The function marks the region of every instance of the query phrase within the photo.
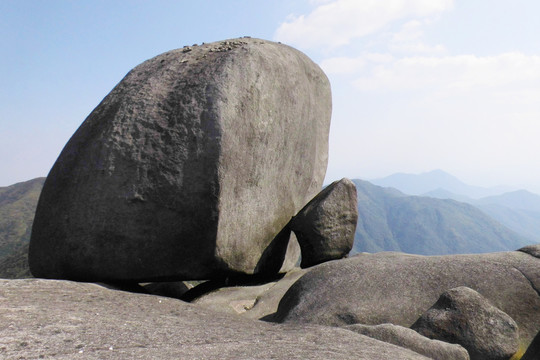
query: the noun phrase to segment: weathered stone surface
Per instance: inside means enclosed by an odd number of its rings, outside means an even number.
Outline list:
[[[301,267],[309,267],[327,261],[343,258],[350,252],[353,246],[355,230],[358,218],[357,197],[356,188],[353,182],[345,178],[329,185],[310,201],[291,221],[290,226],[296,235],[302,252]]]
[[[369,337],[403,347],[414,351],[427,357],[438,360],[469,360],[469,354],[462,346],[441,341],[429,339],[413,330],[400,326],[391,324],[371,325],[353,324],[345,327],[345,329],[350,330]]]
[[[31,279],[27,280],[0,280],[0,359],[157,359],[352,359],[380,360],[393,359],[428,360],[428,358],[406,349],[372,339],[346,330],[319,326],[277,325],[213,312],[178,300],[150,295],[137,294],[107,289],[94,284],[52,280]]]
[[[111,91],[74,134],[58,158],[45,183],[37,209],[30,247],[30,268],[36,277],[102,281],[108,280],[153,281],[207,279],[231,274],[276,273],[282,265],[289,240],[287,233],[276,236],[296,213],[320,190],[326,170],[331,103],[329,82],[320,68],[301,52],[282,44],[257,39],[243,38],[166,52],[137,66]]]
[[[444,292],[433,306],[414,323],[411,328],[421,334],[432,339],[461,344],[469,353],[471,360],[507,360],[519,350],[518,336],[518,326],[510,316],[494,306],[484,297],[477,292],[467,287],[458,287]]]
[[[533,340],[532,342],[527,349],[524,355],[522,356],[521,360],[536,360],[540,359],[540,331]]]
[[[328,262],[314,267],[294,284],[284,296],[275,315],[271,320],[280,322],[311,323],[341,326],[356,323],[371,325],[389,323],[409,327],[426,311],[433,305],[444,291],[460,286],[466,286],[479,292],[495,306],[511,316],[518,324],[521,341],[527,345],[540,329],[540,297],[536,289],[540,288],[540,260],[525,253],[516,251],[486,254],[435,256],[424,256],[395,253],[360,254],[346,259]]]
[[[304,274],[307,270],[298,269],[294,269],[278,281],[256,285],[250,285],[227,287],[220,288],[199,297],[191,302],[197,305],[216,311],[234,314],[253,319],[258,319],[276,312],[280,301],[283,296],[293,283]]]

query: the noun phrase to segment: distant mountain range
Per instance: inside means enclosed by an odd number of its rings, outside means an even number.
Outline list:
[[[399,190],[410,195],[418,195],[440,199],[451,199],[473,205],[510,229],[525,237],[529,238],[531,242],[540,242],[540,196],[525,190],[512,191],[509,187],[484,188],[467,185],[451,175],[439,170],[416,175],[408,174],[395,174],[382,179],[372,180],[373,184],[384,184]]]
[[[445,191],[454,194],[476,199],[489,196],[498,195],[512,190],[511,188],[502,186],[491,188],[486,188],[468,185],[464,183],[455,177],[441,170],[434,170],[429,172],[418,174],[411,174],[397,173],[380,179],[368,180],[373,184],[384,187],[391,187],[397,189],[406,194],[411,195],[422,195],[430,192]]]
[[[469,204],[456,201],[417,196],[409,196],[391,188],[383,188],[361,180],[353,180],[357,188],[359,217],[355,237],[354,252],[397,251],[427,255],[488,252],[514,250],[531,243],[531,239],[522,236],[502,225],[477,208]]]
[[[474,199],[442,190],[425,193],[424,196],[442,199],[452,199],[471,204],[475,206],[510,229],[536,242],[540,242],[540,196],[536,194],[523,190],[514,191],[495,196],[491,196],[478,199]]]

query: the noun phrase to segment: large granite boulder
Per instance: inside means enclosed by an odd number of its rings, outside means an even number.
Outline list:
[[[502,311],[491,304],[487,299],[477,292],[467,287],[458,287],[444,292],[433,306],[414,323],[411,328],[421,334],[429,338],[459,344],[463,346],[469,353],[471,360],[508,360],[519,350],[518,333],[518,326],[512,318]]]
[[[280,232],[294,215],[321,189],[326,170],[331,103],[329,82],[322,70],[304,54],[286,45],[252,38],[242,38],[169,51],[144,62],[129,72],[88,117],[68,142],[47,177],[36,212],[30,247],[30,268],[35,277],[98,280],[144,281],[163,280],[205,279],[237,274],[277,273],[282,265],[290,242],[288,231]],[[298,259],[299,250],[296,244],[296,252],[288,258],[287,266],[292,267]]]
[[[433,256],[410,255],[399,253],[360,254],[349,258],[325,263],[313,267],[291,287],[280,302],[277,313],[267,319],[272,321],[292,323],[313,323],[340,326],[357,323],[372,325],[388,323],[409,327],[426,311],[433,305],[444,291],[461,286],[466,286],[479,292],[495,306],[513,318],[519,326],[520,340],[527,345],[540,329],[540,279],[540,259],[518,251],[484,254]]]
[[[296,326],[272,324],[213,312],[175,299],[113,290],[93,284],[54,280],[31,279],[27,280],[0,280],[0,359],[186,359],[321,359],[380,360],[393,359],[426,360],[430,359],[409,350],[342,329],[317,326]]]
[[[461,345],[430,339],[422,335],[411,329],[397,325],[389,324],[372,325],[354,324],[345,327],[345,329],[350,330],[369,337],[403,347],[414,351],[430,358],[438,360],[470,360],[469,353]]]
[[[351,180],[344,178],[329,185],[316,196],[291,220],[290,227],[297,237],[301,250],[302,255],[301,266],[305,268],[327,261],[342,258],[349,254],[353,246],[356,226],[358,219],[357,196],[356,187]]]

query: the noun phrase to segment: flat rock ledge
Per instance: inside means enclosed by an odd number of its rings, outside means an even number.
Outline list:
[[[395,359],[425,360],[429,358],[409,350],[342,329],[321,326],[279,325],[217,313],[174,299],[150,295],[131,293],[109,289],[96,284],[54,280],[26,279],[22,280],[0,280],[0,358],[13,359],[41,358],[68,359],[291,359],[361,359],[372,360]]]

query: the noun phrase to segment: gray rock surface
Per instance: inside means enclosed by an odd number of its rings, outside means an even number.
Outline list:
[[[533,340],[522,357],[521,360],[536,360],[540,359],[540,331]]]
[[[307,270],[298,269],[294,269],[278,281],[268,283],[259,285],[251,285],[227,287],[220,288],[196,298],[192,303],[216,311],[227,313],[234,314],[253,319],[258,319],[276,312],[280,301],[283,296],[293,283],[304,274]]]
[[[290,288],[281,301],[277,313],[272,317],[272,321],[295,323],[312,323],[341,326],[356,323],[371,325],[389,323],[409,327],[426,311],[433,305],[444,291],[459,286],[466,286],[479,292],[495,306],[511,316],[519,326],[520,340],[527,345],[540,330],[540,296],[536,289],[540,289],[540,260],[522,252],[515,251],[487,254],[432,256],[409,255],[400,253],[361,254],[346,259],[324,263],[312,268]]]
[[[319,326],[278,325],[217,313],[177,300],[169,298],[111,290],[94,284],[52,280],[31,279],[27,280],[0,280],[0,359],[186,359],[356,359],[376,360],[397,359],[424,360],[428,358],[406,349],[372,339],[346,330]]]
[[[512,318],[502,311],[491,304],[487,299],[477,292],[467,287],[458,287],[444,292],[433,306],[414,323],[411,328],[421,334],[432,339],[461,344],[469,353],[471,360],[507,360],[519,350],[518,333],[518,326]]]
[[[462,346],[441,341],[430,339],[409,328],[391,324],[370,325],[354,324],[344,327],[344,328],[369,337],[403,347],[412,350],[425,356],[437,360],[469,360],[469,354]]]
[[[305,268],[327,261],[343,258],[350,252],[353,246],[356,226],[358,219],[357,196],[356,187],[351,180],[344,178],[329,185],[318,194],[291,220],[290,227],[296,235],[302,252],[301,266]]]
[[[242,38],[169,51],[146,61],[133,69],[104,99],[88,117],[68,142],[47,177],[36,212],[30,247],[30,268],[35,277],[58,278],[92,281],[128,280],[137,282],[206,279],[225,276],[229,274],[277,273],[282,265],[289,242],[289,234],[284,232],[277,236],[290,219],[320,190],[326,172],[331,104],[330,84],[323,71],[304,54],[286,45],[252,38]],[[287,258],[290,268],[298,260],[299,251]]]

